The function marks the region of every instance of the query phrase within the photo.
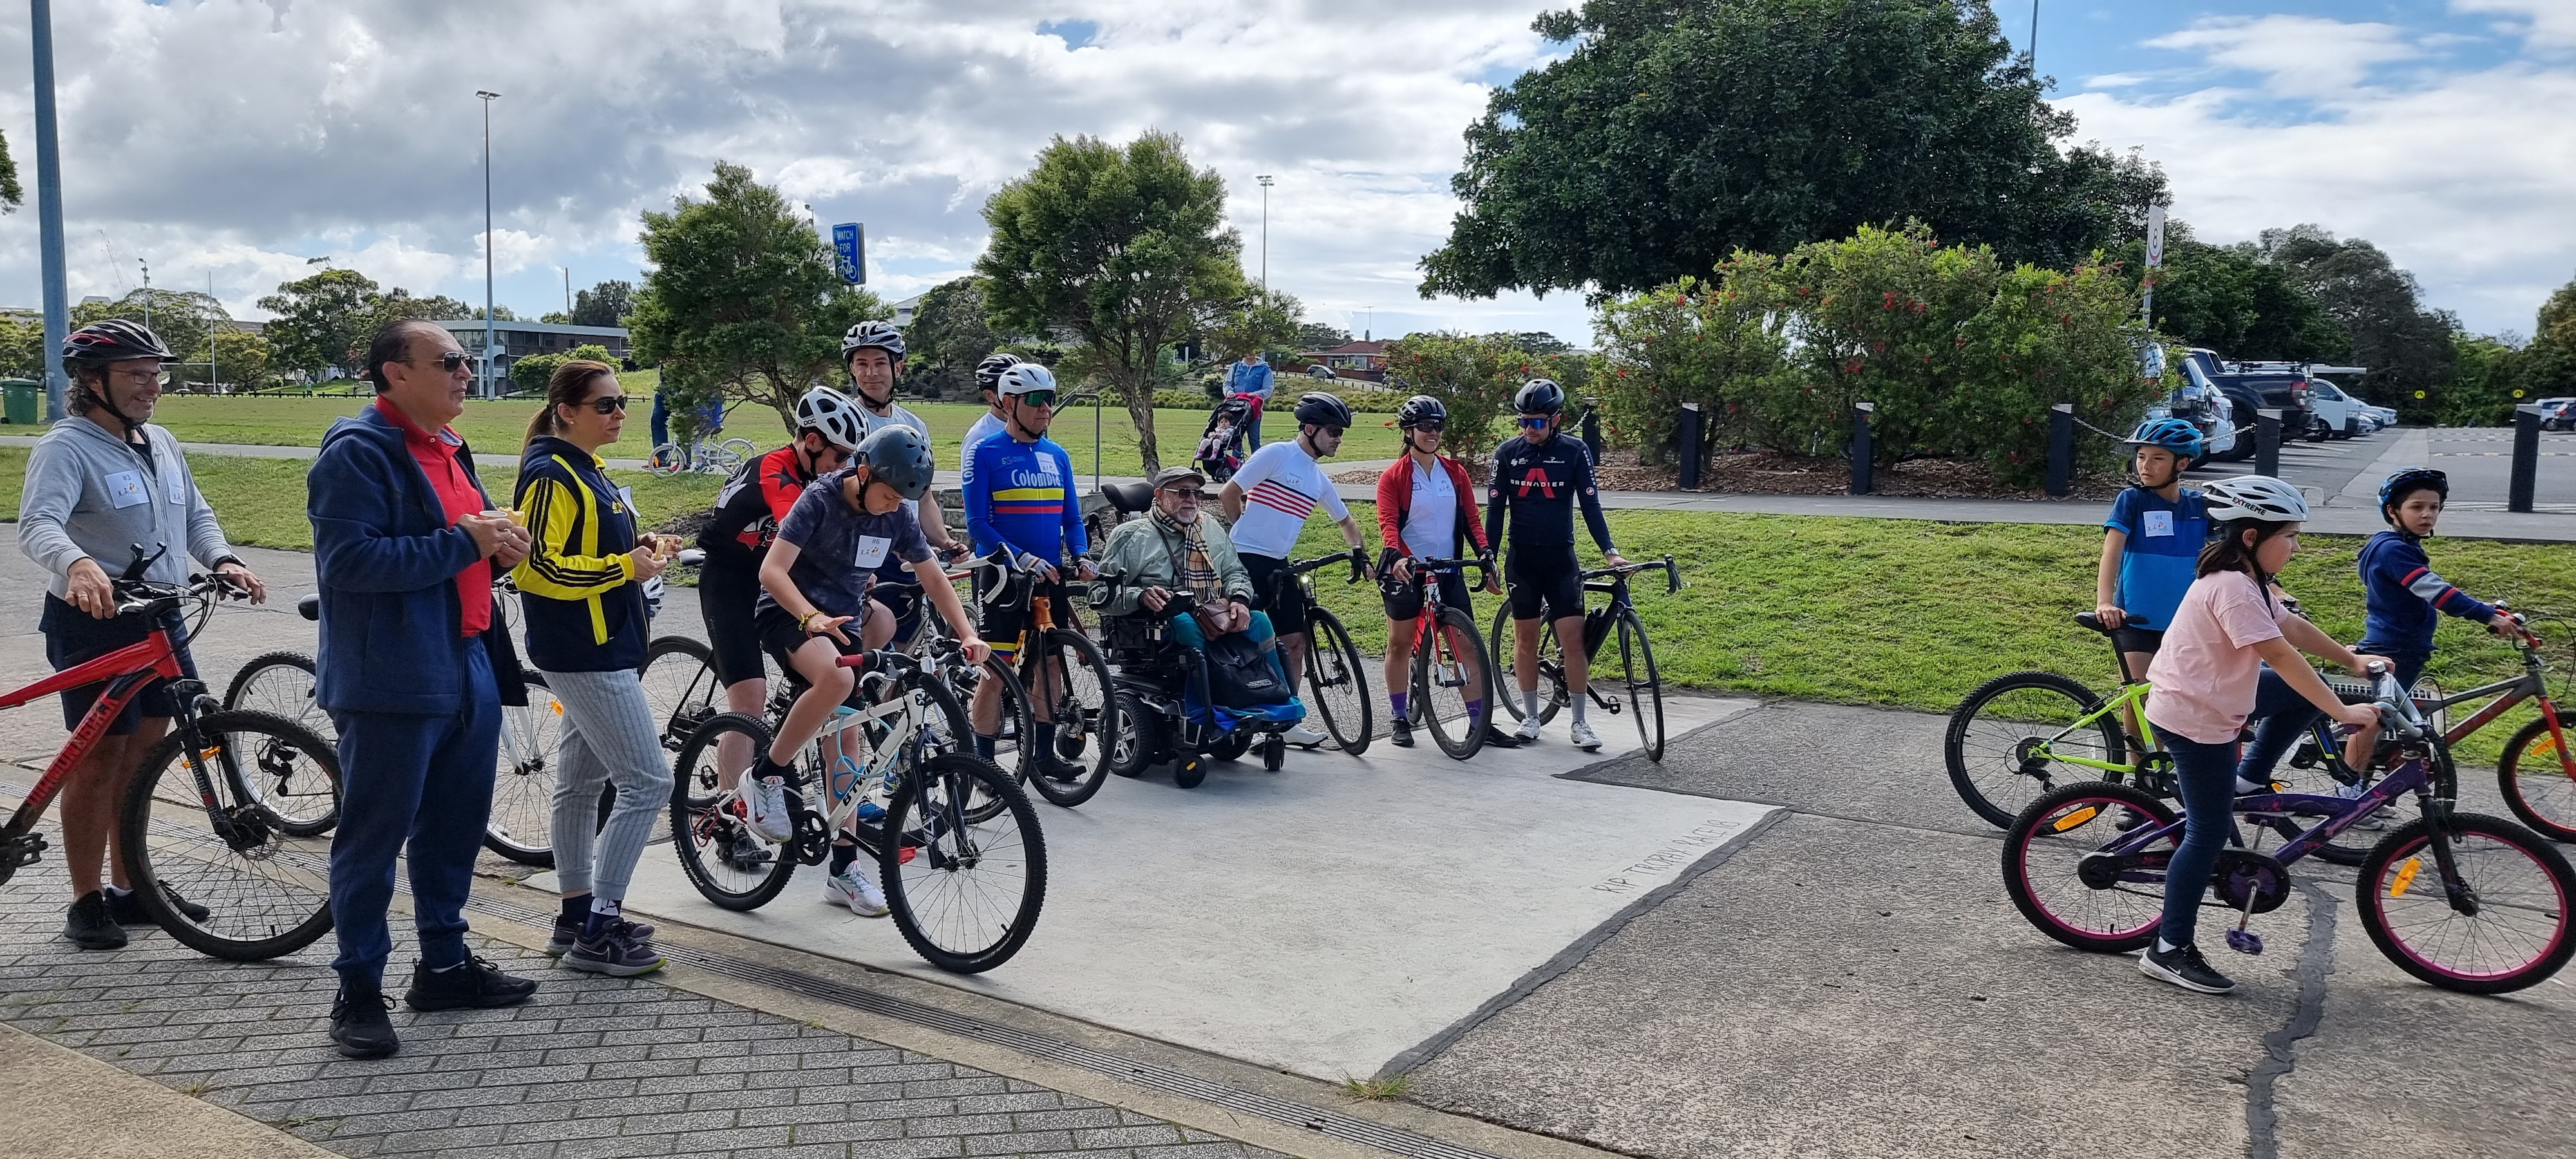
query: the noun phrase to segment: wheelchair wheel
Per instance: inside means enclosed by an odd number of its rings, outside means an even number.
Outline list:
[[[1262,744],[1262,764],[1266,771],[1275,773],[1283,767],[1287,748],[1284,736],[1275,733],[1266,735]]]
[[[1211,759],[1228,762],[1239,760],[1248,753],[1255,740],[1254,735],[1247,731],[1237,731],[1213,743],[1209,748],[1207,754]]]
[[[1177,786],[1184,789],[1193,789],[1204,783],[1209,771],[1209,762],[1205,754],[1187,753],[1177,756],[1174,763],[1174,779]]]
[[[1145,707],[1140,697],[1131,692],[1116,693],[1118,732],[1109,747],[1108,771],[1123,777],[1138,778],[1152,763],[1163,742],[1163,721]]]

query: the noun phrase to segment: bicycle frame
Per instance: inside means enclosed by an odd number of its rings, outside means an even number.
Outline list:
[[[879,721],[887,722],[888,734],[882,743],[868,741],[864,730],[860,734],[861,755],[851,758],[862,767],[844,791],[833,786],[837,761],[825,761],[818,796],[830,802],[825,814],[826,834],[852,827],[861,789],[882,764],[891,783],[900,783],[892,766],[921,731],[922,716],[917,693],[907,692],[899,697],[850,714],[836,714],[806,746],[822,754],[847,755],[840,752],[839,734]],[[860,676],[862,688],[871,677],[887,682],[893,677],[870,673]]]
[[[2043,759],[2114,774],[2139,774],[2155,763],[2154,756],[2162,754],[2163,748],[2144,712],[2144,701],[2151,689],[2151,685],[2141,682],[2126,685],[2098,708],[2084,715],[2036,745],[2024,759]],[[2148,752],[2138,764],[2122,764],[2058,753],[2051,747],[2055,742],[2091,726],[2124,706],[2133,707],[2141,735],[2138,739],[2148,746]]]
[[[2413,791],[2429,794],[2432,783],[2426,758],[2417,754],[2401,761],[2393,771],[2354,798],[2329,795],[2282,793],[2251,794],[2236,798],[2232,810],[2237,817],[2255,821],[2276,821],[2299,816],[2323,816],[2325,820],[2286,842],[2268,856],[2285,867],[2316,851],[2359,820]],[[2186,824],[2184,819],[2160,826],[2140,826],[2103,848],[2103,853],[2130,854],[2168,837],[2179,843]],[[2147,876],[2123,875],[2122,881],[2163,881],[2160,867]],[[2447,846],[2436,842],[2439,857],[2447,859]]]
[[[66,783],[72,769],[86,759],[114,721],[145,683],[156,677],[175,681],[184,678],[166,631],[156,628],[146,639],[49,676],[0,697],[0,710],[12,709],[61,692],[105,680],[109,686],[75,728],[71,736],[0,833],[0,844],[13,843],[28,834]]]

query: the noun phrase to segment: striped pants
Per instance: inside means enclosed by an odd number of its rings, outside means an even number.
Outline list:
[[[561,892],[570,895],[589,891],[606,900],[622,901],[644,848],[673,790],[672,773],[636,671],[544,672],[549,688],[565,710],[550,828]],[[599,799],[608,784],[616,788],[615,806],[603,825],[599,820]]]

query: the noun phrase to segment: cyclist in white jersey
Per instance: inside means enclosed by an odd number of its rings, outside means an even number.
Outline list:
[[[901,425],[915,430],[927,445],[932,445],[928,422],[894,402],[894,386],[902,371],[906,350],[901,331],[885,321],[867,321],[849,327],[842,344],[842,355],[852,381],[854,398],[858,403],[863,436],[888,426]],[[966,549],[950,535],[933,491],[924,491],[917,505],[917,517],[926,538],[945,560],[964,555]],[[898,616],[908,617],[908,609],[897,609]]]
[[[1317,459],[1336,454],[1353,417],[1350,407],[1331,393],[1307,393],[1293,409],[1299,432],[1295,439],[1266,445],[1250,456],[1219,495],[1229,522],[1229,533],[1253,584],[1256,610],[1266,611],[1276,632],[1292,689],[1302,677],[1308,628],[1302,598],[1281,585],[1285,570],[1309,515],[1319,503],[1336,519],[1349,546],[1359,550],[1367,541]],[[1284,734],[1289,742],[1312,747],[1327,736],[1302,722]]]
[[[1001,397],[997,389],[1002,375],[1012,367],[1021,364],[1022,358],[1005,352],[994,352],[980,361],[974,373],[987,411],[975,419],[965,435],[961,449],[961,471],[971,461],[974,447],[989,436],[1002,433],[1006,428],[1006,419],[1001,410]]]

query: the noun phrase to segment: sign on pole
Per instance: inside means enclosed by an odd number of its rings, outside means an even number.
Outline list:
[[[2146,265],[2150,268],[2160,267],[2163,259],[2166,212],[2163,206],[2152,206],[2149,213],[2146,247]]]
[[[843,223],[833,226],[833,241],[837,257],[838,271],[845,281],[854,285],[865,285],[864,240],[863,224]]]

